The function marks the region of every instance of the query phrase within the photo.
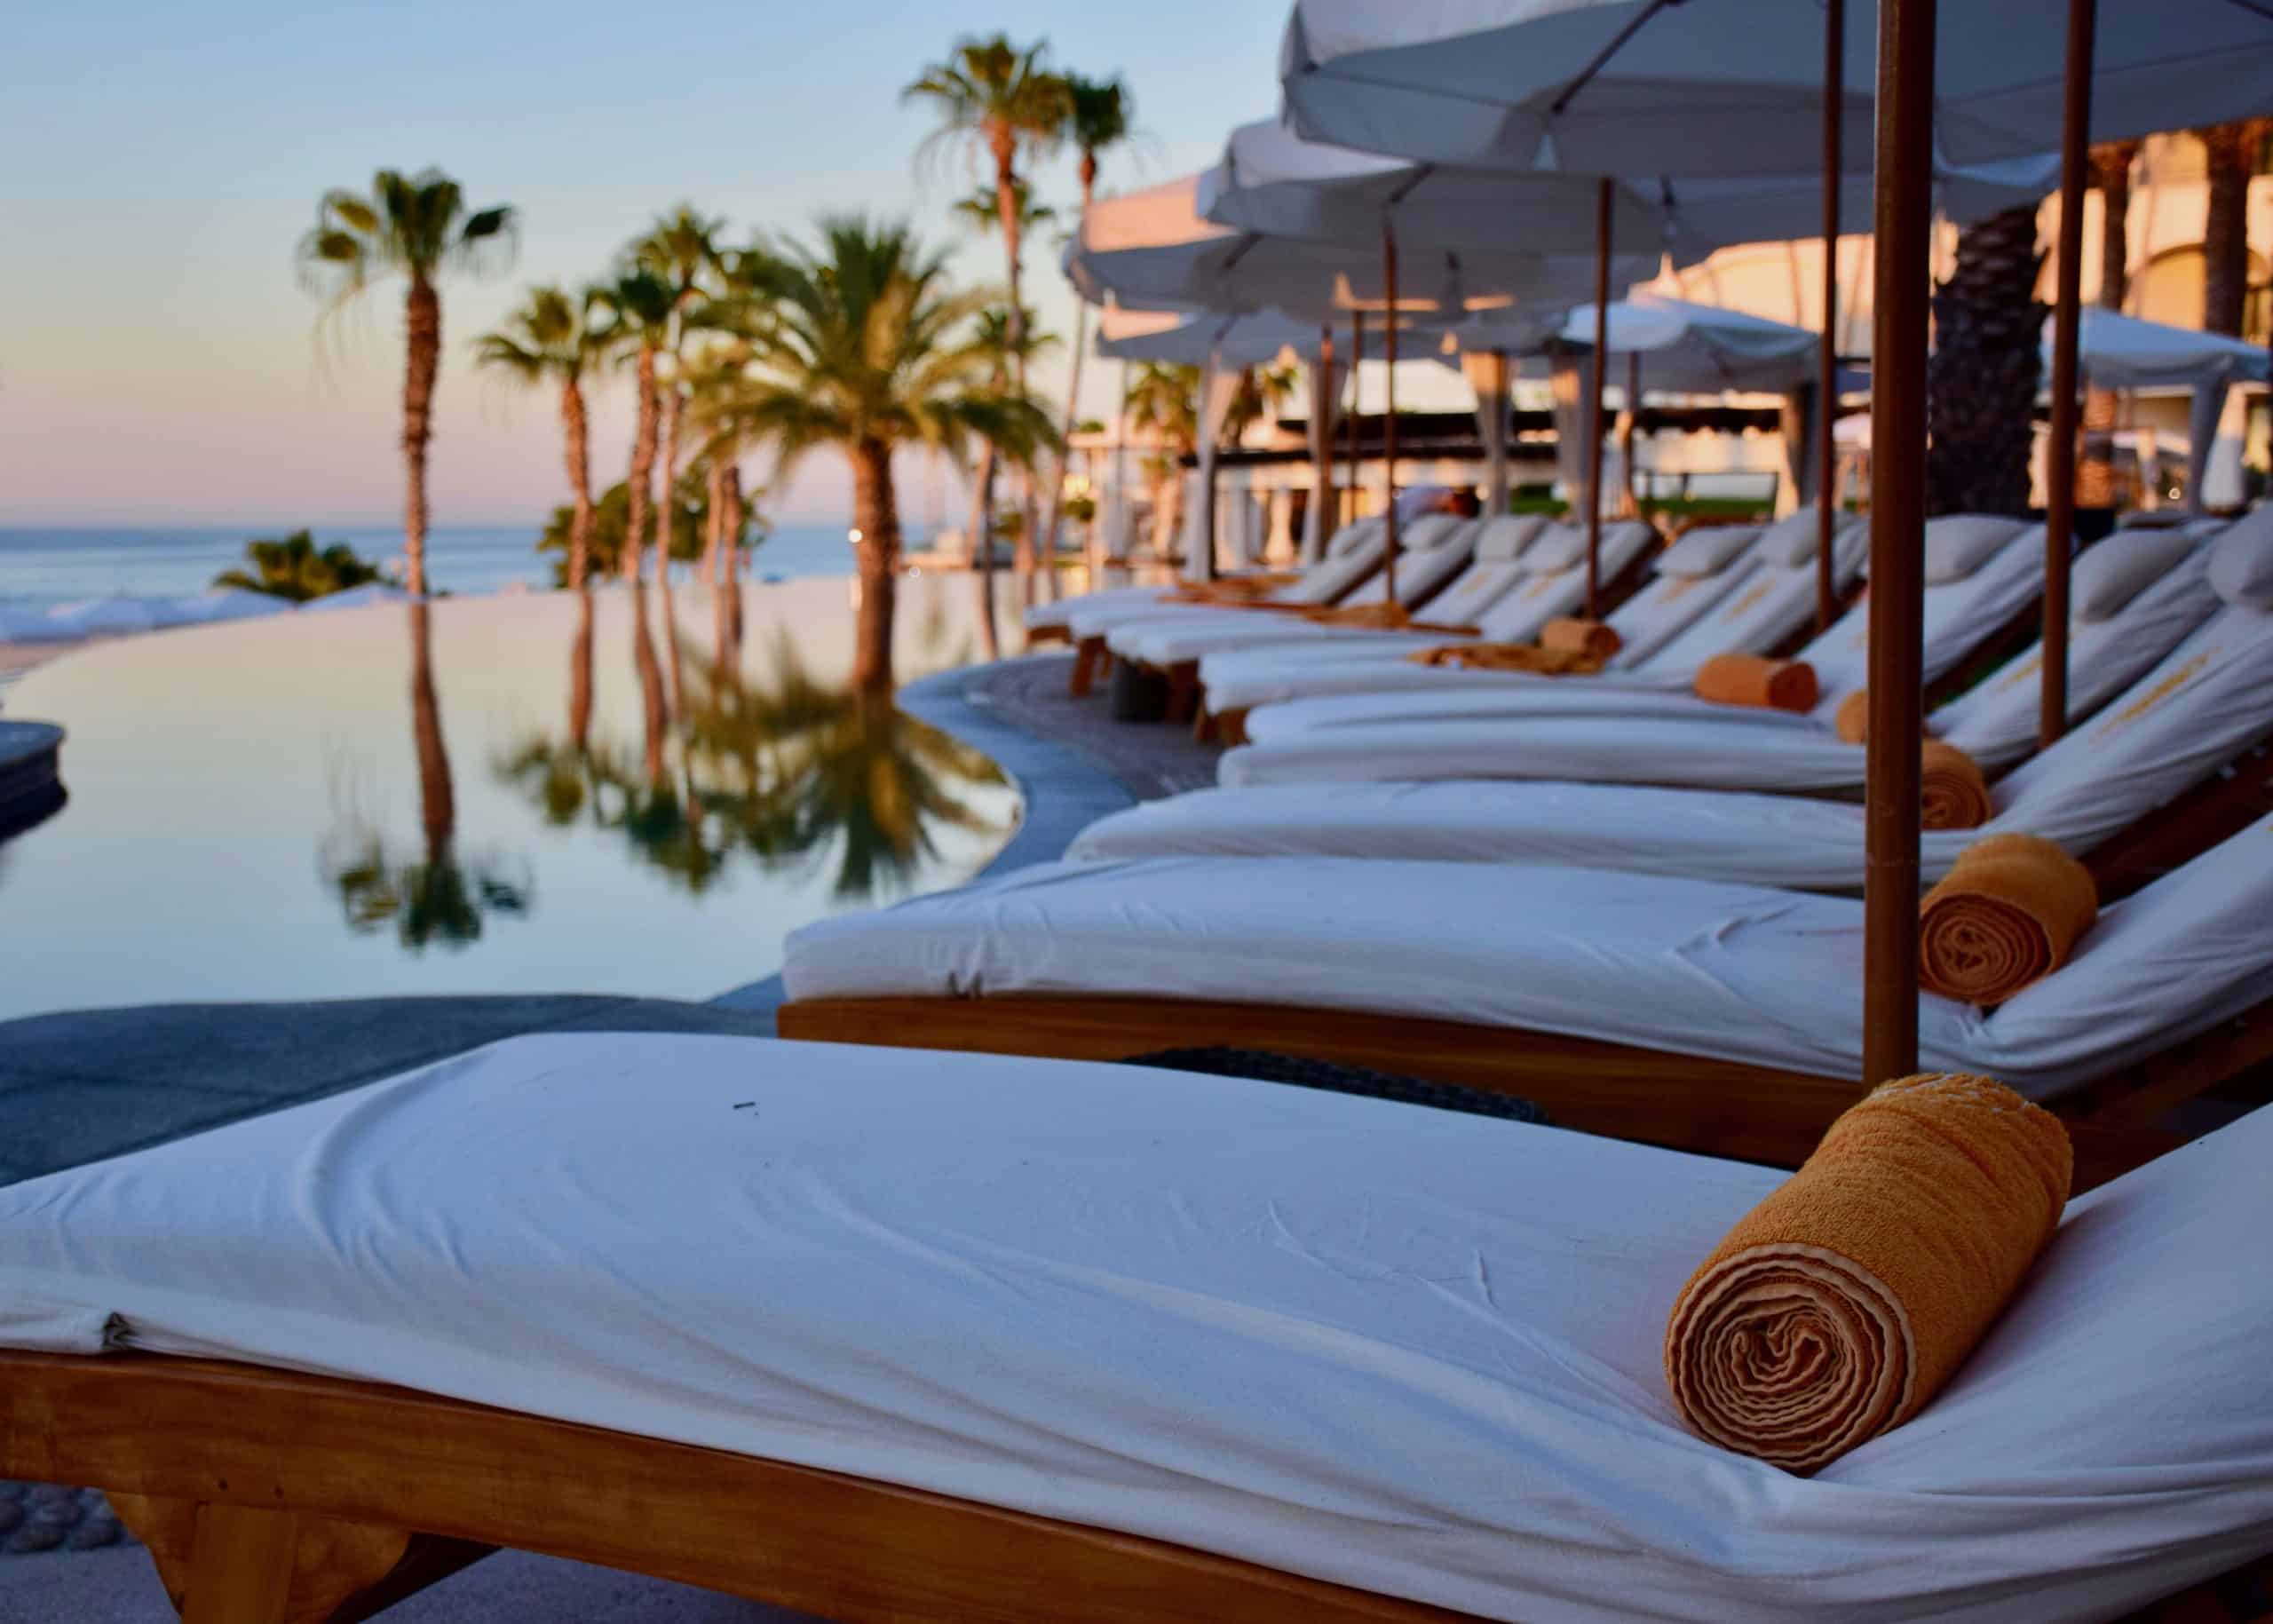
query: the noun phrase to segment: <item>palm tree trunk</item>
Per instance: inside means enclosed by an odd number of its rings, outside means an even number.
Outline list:
[[[1006,330],[1017,392],[1021,399],[1026,395],[1026,372],[1024,351],[1025,322],[1021,287],[1021,235],[1014,164],[1015,148],[1007,134],[996,137],[994,150],[997,166],[996,194],[999,218],[1006,246],[1009,314]],[[1023,522],[1013,558],[1026,600],[1031,603],[1035,562],[1035,535],[1038,514],[1031,478],[1025,485]]]
[[[2101,308],[2119,313],[2127,289],[2128,250],[2127,229],[2130,170],[2139,143],[2125,142],[2104,146],[2092,152],[2094,179],[2102,194],[2103,218],[2100,242],[2101,274],[2096,302]],[[2113,390],[2093,387],[2087,390],[2082,416],[2082,446],[2076,500],[2083,507],[2112,508],[2118,501],[2113,436],[2119,413],[2118,395]]]
[[[581,757],[587,751],[592,708],[594,605],[590,586],[580,584],[576,589],[579,599],[577,630],[572,645],[569,717],[569,739],[575,752]]]
[[[661,420],[662,448],[654,522],[654,543],[660,577],[667,589],[676,538],[676,496],[681,414],[685,400],[675,376],[661,397]]]
[[[742,607],[740,574],[741,555],[739,542],[745,522],[746,511],[740,464],[729,461],[726,470],[725,491],[727,511],[723,522],[723,576],[731,640],[737,648],[741,644],[743,631]]]
[[[2037,210],[2033,204],[2001,212],[1964,230],[1958,241],[1954,268],[1931,300],[1936,340],[1928,370],[1929,445],[1927,471],[1928,513],[1976,512],[2024,516],[2029,511],[2034,405],[2041,369],[2040,331],[2046,308],[2033,295],[2043,257],[2038,240]]]
[[[708,466],[706,486],[706,527],[705,547],[700,568],[701,578],[715,594],[720,590],[719,567],[720,542],[725,514],[725,466],[724,458],[714,454]]]
[[[989,661],[1000,658],[1000,643],[995,614],[994,567],[991,514],[996,455],[994,444],[983,441],[979,463],[974,477],[971,517],[969,531],[978,589],[978,612],[983,648]]]
[[[888,694],[893,686],[892,640],[900,535],[889,444],[880,440],[864,437],[851,448],[854,488],[854,522],[861,535],[856,552],[859,592],[852,686],[861,695]]]
[[[572,377],[562,384],[560,408],[563,422],[566,463],[573,502],[567,585],[573,590],[582,591],[586,584],[594,509],[590,483],[589,429],[586,407],[579,382]]]
[[[2204,326],[2209,331],[2237,336],[2243,330],[2247,288],[2246,202],[2252,160],[2261,136],[2262,121],[2245,121],[2194,131],[2207,150],[2207,199],[2203,245],[2205,265]]]
[[[455,800],[451,770],[439,714],[439,700],[431,661],[430,606],[421,599],[408,605],[412,665],[410,690],[423,828],[430,866],[438,867],[446,860],[455,829]]]
[[[426,593],[425,547],[428,522],[426,463],[431,434],[432,403],[438,373],[441,337],[441,311],[438,290],[422,275],[415,275],[406,297],[406,367],[404,385],[402,444],[406,466],[405,550],[408,592],[422,598]]]
[[[638,353],[635,379],[637,400],[637,424],[629,477],[626,535],[620,566],[625,579],[636,582],[642,579],[644,547],[653,495],[653,474],[656,454],[657,399],[653,348],[643,345]]]
[[[645,766],[649,784],[661,781],[663,772],[662,737],[667,720],[661,677],[647,620],[645,591],[643,582],[637,576],[630,578],[634,638],[633,654],[641,691],[645,727]]]

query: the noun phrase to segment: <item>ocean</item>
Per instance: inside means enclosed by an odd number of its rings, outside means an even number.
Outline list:
[[[112,594],[171,599],[204,590],[220,572],[242,565],[247,539],[283,535],[280,527],[117,527],[101,528],[0,528],[0,611],[43,612],[61,604]],[[554,555],[536,553],[537,527],[433,529],[428,538],[428,578],[436,590],[468,596],[550,586]],[[751,554],[749,577],[785,579],[848,574],[853,565],[843,527],[785,524]],[[318,527],[314,533],[321,546],[345,542],[367,558],[397,560],[402,549],[400,527]],[[676,566],[675,579],[689,567]]]

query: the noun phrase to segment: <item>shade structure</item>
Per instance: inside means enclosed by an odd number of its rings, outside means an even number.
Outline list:
[[[1323,331],[1319,324],[1302,322],[1273,310],[1242,314],[1129,309],[1110,305],[1100,313],[1095,352],[1103,358],[1175,365],[1204,366],[1212,362],[1236,368],[1270,364],[1289,351],[1306,362],[1318,359]]]
[[[1080,295],[1092,303],[1241,313],[1274,309],[1302,321],[1346,321],[1352,311],[1382,312],[1387,305],[1387,274],[1379,245],[1340,248],[1224,226],[1204,218],[1197,205],[1203,176],[1191,175],[1091,204],[1064,257],[1064,270]],[[1587,297],[1594,277],[1591,257],[1552,257],[1517,250],[1485,252],[1414,248],[1402,254],[1398,307],[1401,313],[1455,318],[1477,303],[1568,303]],[[1628,265],[1631,281],[1654,274],[1659,262],[1653,255]]]
[[[2080,313],[2079,354],[2095,384],[2109,388],[2195,387],[2206,383],[2265,382],[2273,359],[2264,345],[2230,336],[2158,323],[2095,307]],[[2047,364],[2052,343],[2052,321],[2047,317],[2043,331]]]
[[[1816,171],[1824,64],[1822,0],[1296,0],[1283,38],[1280,68],[1288,123],[1304,138],[1422,161],[1625,175],[1735,176]],[[2252,0],[2107,0],[2101,5],[2090,139],[2101,141],[2261,115],[2273,78],[2273,11]],[[1977,0],[1939,8],[1929,149],[1944,164],[1968,166],[2053,150],[2060,126],[2067,0]],[[1877,7],[1845,7],[1841,144],[1848,170],[1870,170]]]
[[[1659,392],[1782,392],[1806,381],[1813,371],[1819,337],[1814,331],[1727,309],[1672,298],[1643,289],[1607,307],[1607,353],[1638,362],[1636,380],[1643,390]],[[1492,312],[1472,318],[1454,331],[1464,350],[1500,350],[1530,359],[1525,376],[1547,376],[1544,357],[1592,349],[1595,308],[1587,305],[1575,307],[1555,327],[1540,333],[1527,323],[1501,321]],[[1613,368],[1612,378],[1626,377],[1624,368]]]

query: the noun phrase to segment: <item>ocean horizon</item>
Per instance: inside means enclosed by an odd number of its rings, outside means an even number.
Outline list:
[[[219,573],[242,566],[248,540],[281,536],[297,526],[120,526],[0,527],[0,607],[37,612],[75,601],[115,594],[152,598],[177,598],[207,590]],[[437,527],[428,533],[428,574],[435,590],[462,596],[550,587],[555,556],[535,551],[541,525]],[[780,525],[750,554],[749,578],[792,579],[850,573],[853,561],[843,525],[814,523]],[[312,526],[319,545],[345,543],[363,556],[390,566],[402,556],[400,526]],[[686,578],[692,566],[678,565],[673,578]]]

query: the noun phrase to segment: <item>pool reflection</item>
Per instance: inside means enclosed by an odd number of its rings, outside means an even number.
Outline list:
[[[80,652],[30,674],[10,693],[12,712],[64,722],[71,808],[11,844],[0,882],[0,1015],[137,1001],[474,991],[601,991],[704,998],[777,970],[784,935],[810,918],[957,883],[977,871],[1017,827],[1017,792],[986,757],[849,683],[854,615],[847,582],[807,580],[717,596],[612,589],[301,615],[149,637]],[[896,664],[911,677],[962,662],[977,646],[968,582],[923,578],[904,586]]]

